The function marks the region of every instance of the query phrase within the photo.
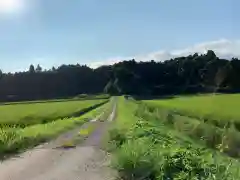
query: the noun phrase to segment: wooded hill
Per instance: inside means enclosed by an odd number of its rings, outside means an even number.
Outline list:
[[[5,73],[0,72],[0,101],[13,101],[26,100],[47,99],[71,97],[80,94],[93,94],[105,92],[113,94],[127,94],[150,95],[155,95],[204,92],[236,92],[240,91],[240,60],[234,57],[230,60],[218,58],[211,49],[205,54],[200,55],[196,53],[185,57],[179,57],[161,62],[157,62],[153,60],[146,62],[138,62],[134,60],[125,61],[107,66],[102,66],[96,69],[92,69],[84,65],[62,65],[59,67],[43,71],[39,65],[35,68],[32,64],[29,68],[29,72]]]

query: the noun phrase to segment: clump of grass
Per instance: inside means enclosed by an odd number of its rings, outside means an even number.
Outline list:
[[[61,148],[72,148],[76,147],[76,145],[74,141],[72,140],[67,140],[63,142],[61,146]]]
[[[20,140],[19,139],[17,135],[16,131],[15,131],[11,129],[0,129],[0,155],[4,153],[4,152],[8,152],[9,151],[16,140],[16,139]]]
[[[123,129],[117,128],[113,128],[109,130],[108,134],[108,138],[110,142],[109,144],[109,148],[111,149],[115,149],[119,147],[123,144],[124,144],[127,138],[126,137],[126,133]]]
[[[151,146],[154,146],[146,139],[139,139],[135,141],[129,141],[123,144],[115,153],[115,155],[112,164],[113,167],[118,170],[119,174],[119,176],[123,179],[133,180],[142,179],[154,179],[156,178],[156,174],[157,168],[155,163],[156,159],[153,152],[151,151],[153,150]]]
[[[78,134],[80,136],[87,136],[93,132],[96,127],[96,125],[95,124],[90,122],[87,126],[88,127],[85,127],[81,129],[80,130]]]
[[[82,129],[79,131],[79,135],[89,135],[90,132],[89,129]]]

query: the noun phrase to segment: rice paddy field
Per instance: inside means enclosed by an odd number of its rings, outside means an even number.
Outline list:
[[[69,100],[58,102],[41,102],[25,104],[18,104],[0,105],[0,124],[2,127],[7,126],[13,127],[14,126],[18,126],[23,127],[41,123],[45,123],[53,121],[57,119],[76,116],[80,115],[85,112],[90,110],[96,106],[99,105],[107,101],[104,99],[97,99],[95,100],[89,100],[67,101]]]
[[[209,95],[187,96],[182,96],[174,97],[163,99],[159,99],[143,101],[142,102],[146,107],[152,109],[156,118],[164,120],[167,124],[171,125],[176,129],[181,132],[190,136],[196,140],[200,140],[203,144],[210,148],[215,149],[219,149],[221,146],[221,150],[230,156],[239,158],[240,156],[239,147],[240,149],[240,113],[239,109],[240,105],[240,94],[207,94]]]
[[[240,121],[240,109],[239,111],[240,103],[240,94],[207,94],[209,95],[189,96],[181,96],[171,97],[168,99],[157,99],[145,101],[143,101],[149,104],[161,107],[165,107],[169,109],[181,112],[186,115],[189,115],[194,116],[200,118],[205,118],[218,120],[233,121]]]
[[[84,99],[71,101],[67,100],[57,101],[47,101],[24,103],[16,103],[5,105],[0,105],[0,158],[4,158],[7,155],[13,153],[20,152],[25,149],[31,147],[55,137],[61,133],[84,123],[89,120],[94,118],[110,107],[109,104],[109,100],[105,98],[104,99],[96,98],[97,99],[86,100]]]

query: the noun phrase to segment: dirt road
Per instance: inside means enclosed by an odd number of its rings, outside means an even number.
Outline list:
[[[89,122],[82,127],[78,128],[60,136],[55,140],[37,147],[22,154],[18,157],[14,158],[1,162],[0,167],[0,180],[110,180],[115,179],[113,171],[109,167],[109,155],[100,148],[100,143],[102,135],[106,132],[107,126],[109,122],[113,119],[115,112],[115,108],[114,106],[113,111],[109,117],[108,121],[102,122],[92,120],[94,121]],[[94,131],[88,138],[78,145],[71,148],[57,148],[61,146],[62,140],[70,139],[74,137],[78,131],[82,128],[91,124],[98,126]]]

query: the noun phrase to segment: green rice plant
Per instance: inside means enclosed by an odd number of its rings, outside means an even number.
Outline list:
[[[20,104],[0,105],[0,127],[4,128],[7,127],[19,127],[23,128],[27,126],[38,124],[47,123],[59,119],[69,117],[74,117],[79,116],[107,102],[109,100],[104,100],[98,99],[100,100],[90,100],[74,101],[52,102],[42,103]]]
[[[97,94],[92,95],[88,94],[80,94],[76,96],[72,99],[109,99],[110,97],[110,95],[108,94],[99,94],[95,95]]]
[[[186,96],[176,96],[169,99],[159,99],[143,101],[152,107],[158,107],[162,109],[165,109],[173,111],[177,114],[201,120],[212,124],[220,128],[229,127],[233,124],[237,130],[240,130],[240,111],[237,109],[240,105],[240,94],[217,94],[219,95],[207,94],[209,95]]]

